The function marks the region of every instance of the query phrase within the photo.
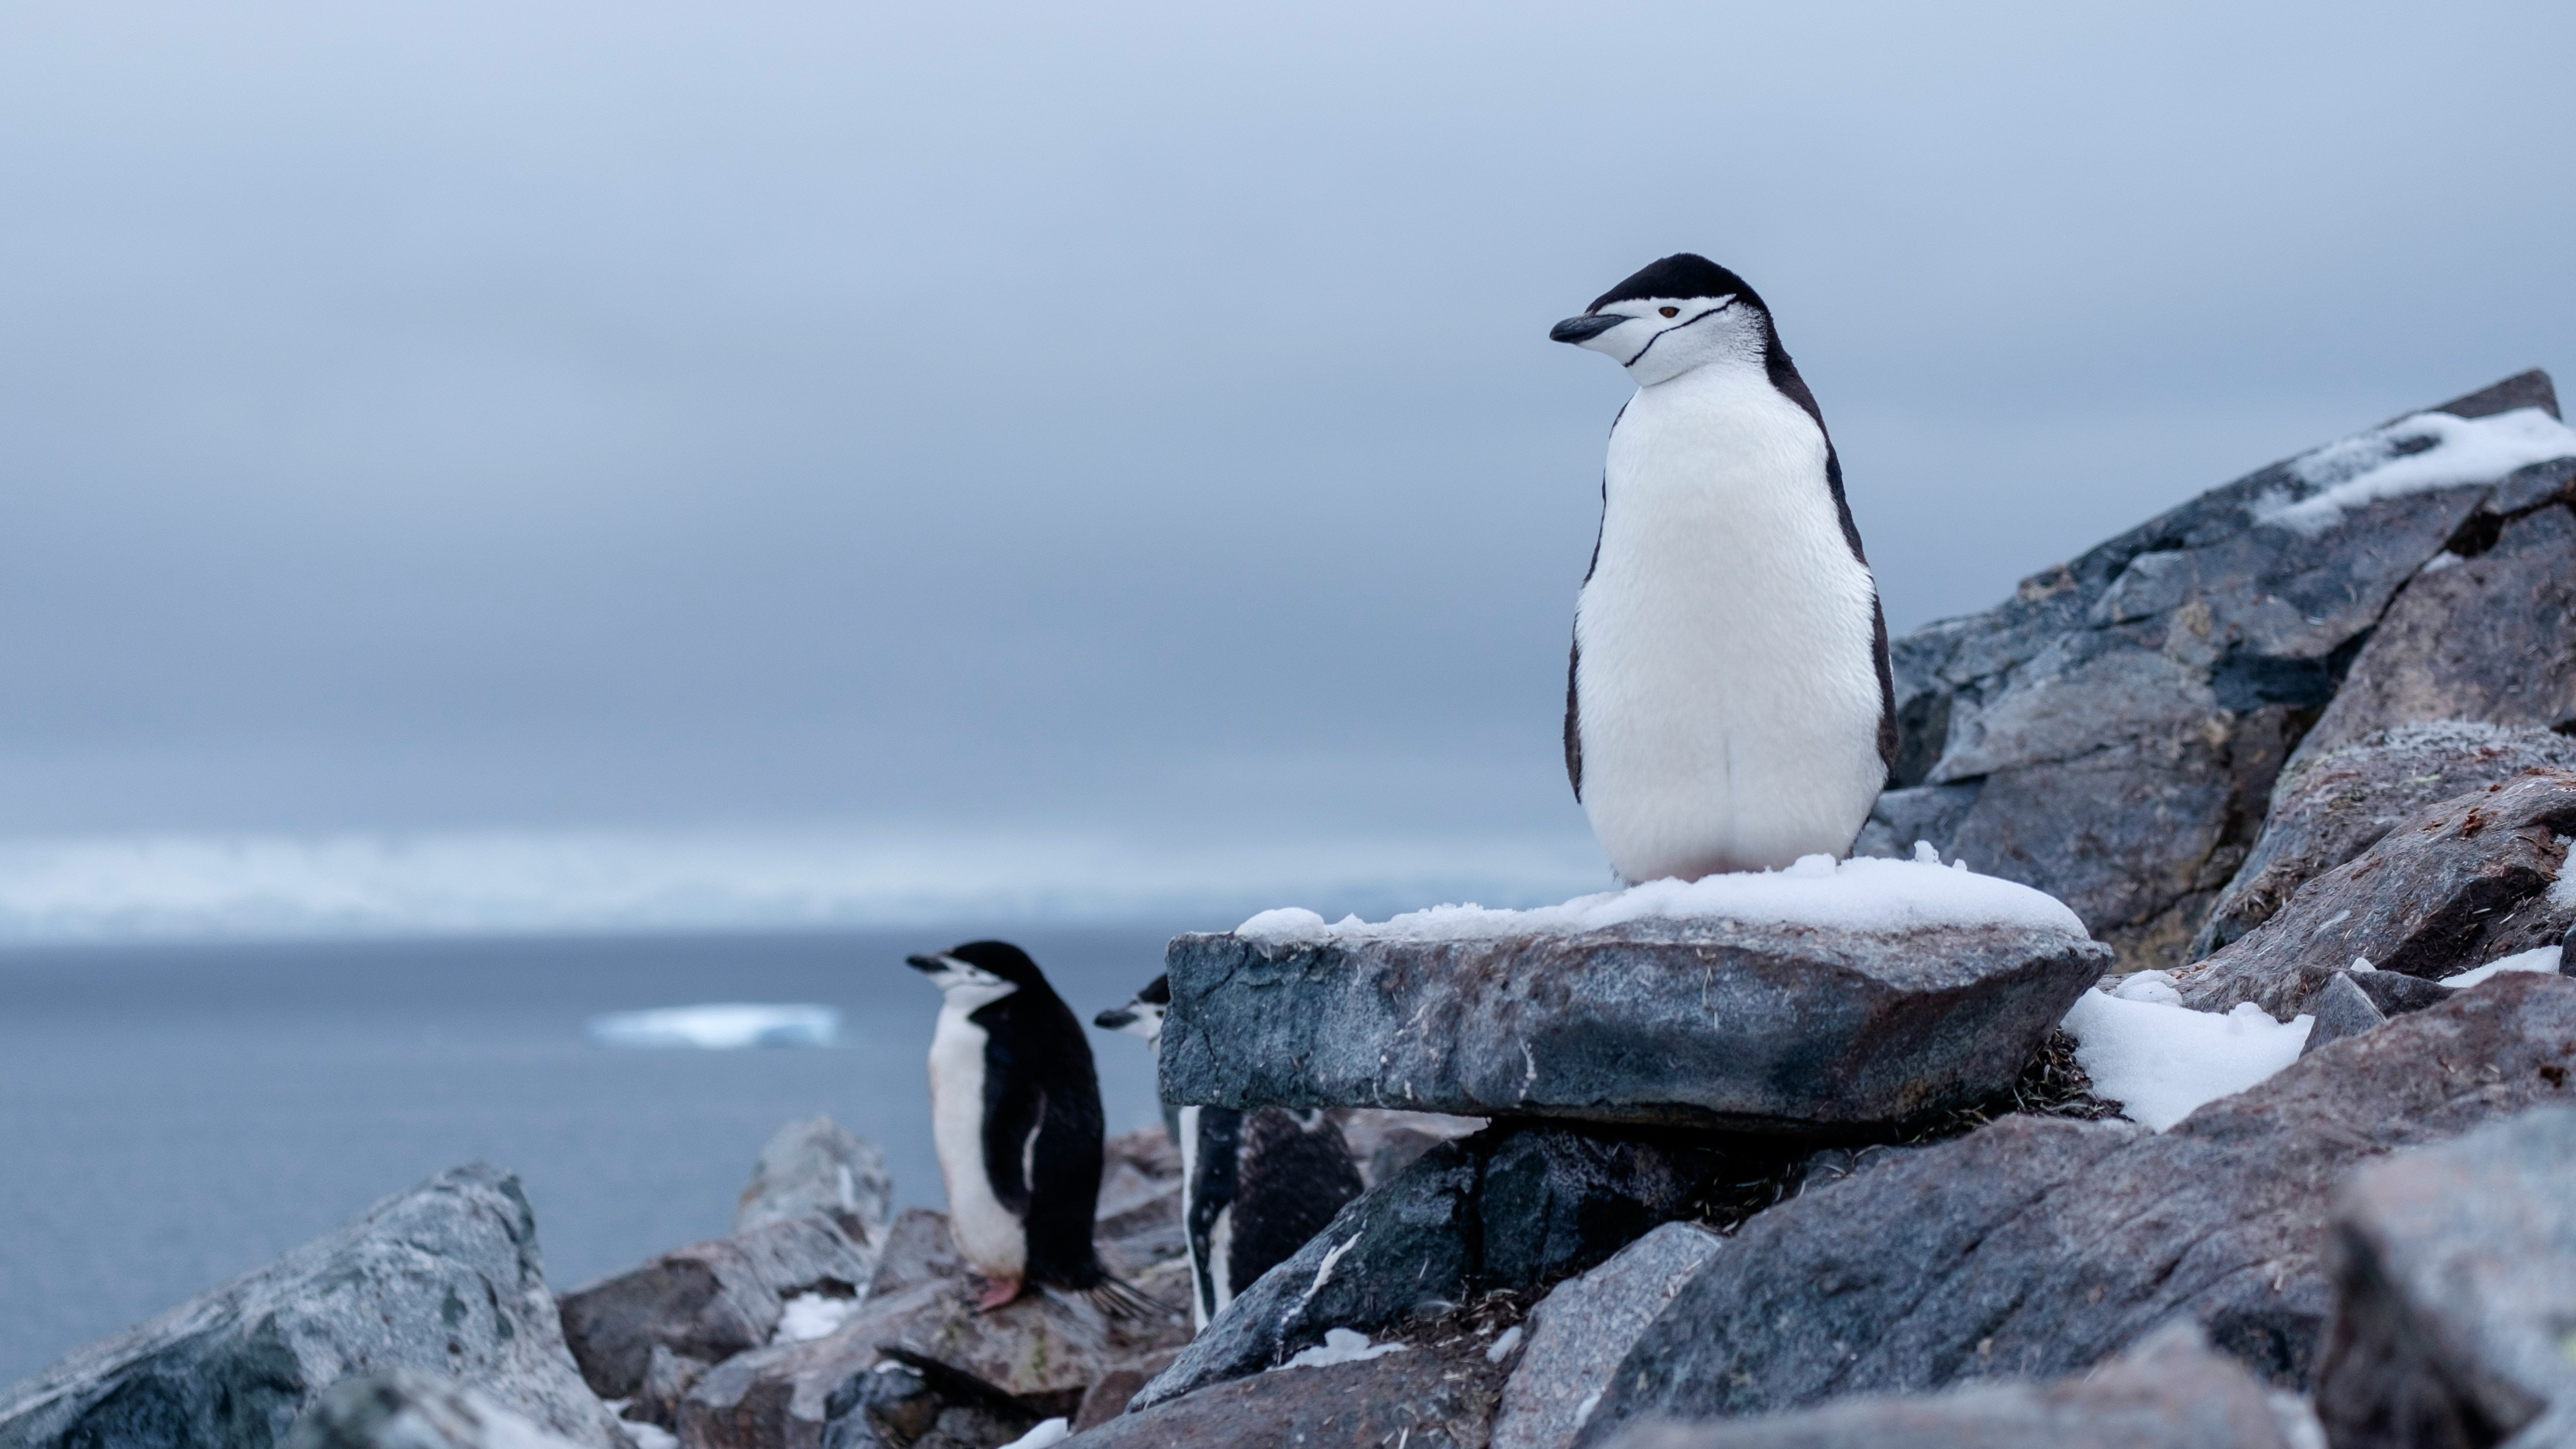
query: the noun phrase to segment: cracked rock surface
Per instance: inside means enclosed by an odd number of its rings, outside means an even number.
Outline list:
[[[1871,931],[1699,919],[1643,921],[1606,930],[1482,939],[1265,941],[1229,935],[1181,935],[1166,952],[1173,1002],[1164,1030],[1160,1077],[1166,1100],[1231,1106],[1400,1107],[1477,1117],[1513,1115],[1815,1134],[1859,1130],[1967,1105],[2008,1089],[2031,1051],[2108,964],[2108,949],[2067,932],[2012,924]]]
[[[1902,743],[1894,783],[1862,835],[1863,851],[1900,855],[1919,838],[1983,871],[2032,885],[2067,902],[2128,969],[2182,965],[2205,917],[2256,841],[2275,778],[2411,579],[2456,539],[2471,547],[2504,512],[2547,506],[2563,480],[2550,464],[2498,478],[2361,502],[2321,529],[2278,522],[2277,506],[2317,490],[2294,458],[2226,484],[2028,581],[1996,609],[1919,629],[1892,644]],[[2409,717],[2420,702],[2456,696],[2458,669],[2410,670],[2393,663],[2366,676],[2389,679],[2386,706],[2348,707],[2353,738]],[[2467,419],[2557,403],[2547,376],[2533,371],[2433,409]],[[2547,521],[2521,526],[2534,550],[2556,546]],[[2439,717],[2506,718],[2445,704]],[[2509,587],[2482,584],[2510,614]],[[2473,577],[2504,576],[2504,559]],[[2534,638],[2555,626],[2534,614]]]
[[[2129,1124],[2008,1117],[1962,1138],[1905,1152],[1755,1216],[1681,1291],[1629,1352],[1578,1443],[1600,1444],[1626,1424],[1657,1416],[1697,1420],[1781,1412],[1856,1393],[1921,1393],[1988,1377],[2048,1378],[2081,1371],[2187,1315],[2217,1348],[2275,1387],[2304,1388],[2315,1372],[2331,1295],[2323,1263],[2329,1194],[2347,1171],[2396,1149],[2445,1140],[2534,1106],[2576,1103],[2576,979],[2514,972],[2310,1054],[2255,1089],[2211,1103],[2160,1135]]]

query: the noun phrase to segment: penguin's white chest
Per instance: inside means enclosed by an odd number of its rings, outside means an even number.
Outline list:
[[[1786,866],[1802,855],[1847,850],[1885,780],[1876,740],[1882,705],[1874,645],[1874,582],[1845,539],[1827,483],[1824,433],[1756,367],[1709,367],[1639,391],[1615,426],[1608,455],[1599,557],[1578,602],[1576,677],[1584,807],[1615,869],[1629,881]]]
[[[952,1234],[962,1256],[982,1273],[995,1279],[1017,1279],[1025,1272],[1026,1236],[1023,1222],[997,1199],[986,1168],[983,1145],[987,1033],[968,1018],[969,1008],[952,1003],[943,1006],[934,1031],[928,1062],[933,1114],[934,1144],[949,1202]]]

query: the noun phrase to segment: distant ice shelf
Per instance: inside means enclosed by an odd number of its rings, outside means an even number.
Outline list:
[[[830,1047],[837,1039],[839,1012],[823,1005],[722,1003],[612,1013],[592,1019],[588,1035],[606,1046],[637,1048],[738,1049],[756,1047]]]

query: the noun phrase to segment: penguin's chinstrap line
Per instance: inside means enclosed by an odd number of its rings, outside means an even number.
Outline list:
[[[1551,338],[1612,356],[1638,385],[1612,425],[1602,483],[1603,511],[1592,564],[1577,600],[1564,737],[1569,778],[1614,869],[1628,882],[1785,867],[1804,855],[1846,853],[1887,779],[1897,740],[1884,618],[1819,406],[1784,348],[1768,306],[1738,275],[1699,256],[1678,253],[1647,266],[1550,331]]]

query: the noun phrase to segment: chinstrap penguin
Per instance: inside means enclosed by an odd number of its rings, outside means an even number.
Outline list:
[[[1182,1213],[1192,1277],[1194,1327],[1201,1329],[1264,1273],[1303,1248],[1364,1185],[1339,1124],[1330,1114],[1269,1107],[1248,1113],[1234,1109],[1189,1105],[1178,1107],[1173,1131],[1183,1156]],[[1095,1025],[1139,1037],[1156,1050],[1170,999],[1168,976],[1158,977],[1125,1006],[1099,1013]]]
[[[1113,1308],[1142,1308],[1143,1300],[1102,1266],[1091,1237],[1103,1167],[1103,1118],[1093,1060],[1081,1024],[1022,950],[1003,941],[978,941],[906,959],[944,993],[928,1059],[935,1146],[950,1207],[950,1228],[959,1253],[988,1284],[977,1305],[988,1310],[1011,1303],[1033,1285],[1080,1291]]]
[[[1782,867],[1809,853],[1844,854],[1887,780],[1898,745],[1885,621],[1820,408],[1783,347],[1768,307],[1738,275],[1697,255],[1679,254],[1653,262],[1550,331],[1550,338],[1610,355],[1638,385],[1614,422],[1604,469],[1601,528],[1578,602],[1568,681],[1565,748],[1568,776],[1613,867],[1626,882]]]

